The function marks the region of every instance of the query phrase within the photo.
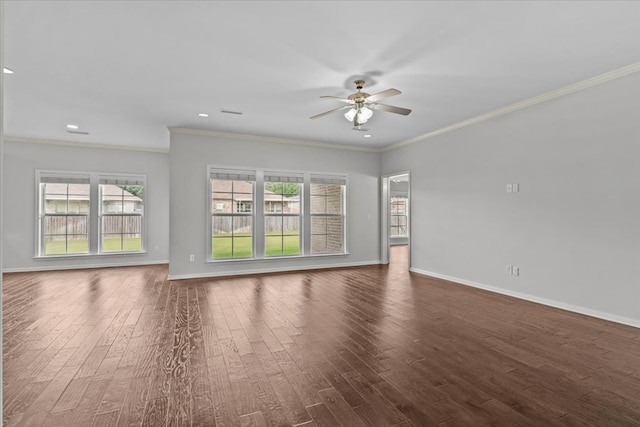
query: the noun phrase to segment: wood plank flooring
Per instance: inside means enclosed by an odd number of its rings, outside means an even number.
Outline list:
[[[640,330],[406,272],[406,247],[393,247],[391,265],[232,278],[167,281],[167,266],[152,266],[32,273],[5,274],[3,300],[3,419],[4,426],[346,426],[640,426]]]

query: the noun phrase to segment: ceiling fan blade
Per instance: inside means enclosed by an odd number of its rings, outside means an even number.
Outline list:
[[[309,118],[311,119],[315,119],[320,118],[335,112],[346,109],[351,108],[351,106],[349,105],[347,106],[338,107],[336,108],[313,116]]]
[[[347,103],[352,104],[356,103],[352,100],[344,98],[342,98],[334,96],[320,96],[320,98],[327,98],[336,100]]]
[[[372,107],[370,108],[377,110],[382,110],[398,114],[406,115],[410,114],[412,110],[404,108],[393,106],[382,104],[375,104],[370,106]]]
[[[372,102],[400,94],[401,92],[396,89],[392,88],[375,94],[371,95],[366,98],[365,99],[366,102]]]

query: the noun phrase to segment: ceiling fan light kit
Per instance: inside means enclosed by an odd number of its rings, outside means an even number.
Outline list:
[[[342,98],[333,96],[321,96],[321,98],[328,98],[338,100],[349,105],[336,108],[320,114],[311,117],[311,119],[316,119],[340,110],[349,109],[344,115],[347,120],[353,123],[353,130],[362,131],[361,125],[367,123],[369,119],[373,116],[373,110],[376,109],[403,115],[407,115],[412,111],[409,109],[398,107],[377,103],[378,100],[397,95],[401,93],[399,90],[393,88],[371,95],[365,92],[362,92],[365,82],[364,80],[355,80],[354,83],[357,91],[346,98]]]
[[[350,122],[357,120],[358,123],[363,124],[367,122],[371,118],[373,114],[372,110],[366,107],[362,107],[357,109],[353,108],[344,115],[346,119]],[[358,117],[355,116],[358,115]]]

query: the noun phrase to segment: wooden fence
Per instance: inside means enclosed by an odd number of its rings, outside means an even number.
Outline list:
[[[228,216],[214,216],[212,221],[214,234],[236,233],[245,233],[252,232],[252,217],[244,216],[238,216],[234,217]],[[300,218],[297,216],[267,216],[265,223],[265,233],[277,233],[281,232],[288,233],[298,232],[300,229]]]
[[[127,234],[133,236],[140,236],[142,232],[142,216],[134,215],[126,215],[122,216],[114,215],[102,216],[102,234]]]
[[[76,236],[76,238],[85,239],[88,234],[89,218],[87,215],[47,215],[44,219],[44,231],[46,236],[60,235],[63,239],[65,235],[72,239]],[[142,216],[130,216],[127,215],[123,216],[102,216],[102,234],[124,234],[132,236],[140,237],[142,232]]]
[[[88,215],[57,215],[55,216],[45,216],[44,221],[44,232],[46,236],[51,237],[58,235],[63,239],[65,239],[65,235],[69,237],[69,239],[81,239],[86,240],[88,233]]]

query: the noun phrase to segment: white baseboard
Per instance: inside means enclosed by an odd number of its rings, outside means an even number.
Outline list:
[[[630,326],[640,328],[640,320],[624,317],[609,313],[591,309],[531,295],[493,286],[487,285],[458,278],[428,271],[415,268],[411,268],[410,271],[419,274],[442,279],[464,285],[485,290],[496,293],[513,297],[531,302],[537,303],[572,312],[589,316]]]
[[[178,280],[202,278],[207,278],[235,276],[274,273],[297,272],[302,272],[306,270],[312,270],[336,268],[343,268],[373,265],[378,265],[382,263],[379,259],[374,261],[369,261],[349,263],[332,264],[322,265],[311,265],[290,267],[266,268],[232,271],[203,272],[186,274],[169,274],[168,280]]]
[[[142,261],[126,262],[93,264],[73,265],[46,265],[34,267],[14,268],[5,268],[1,271],[4,273],[16,273],[31,272],[54,271],[66,270],[89,269],[102,268],[125,267],[151,265],[169,264],[169,260],[156,260],[154,261]]]

